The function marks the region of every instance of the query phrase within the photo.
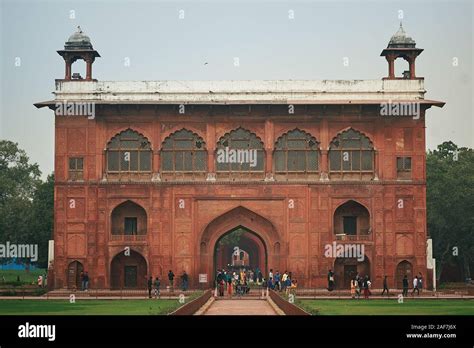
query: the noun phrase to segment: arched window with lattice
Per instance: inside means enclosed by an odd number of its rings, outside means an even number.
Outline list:
[[[243,128],[239,128],[225,134],[219,140],[216,147],[216,172],[222,176],[229,175],[233,176],[234,174],[238,177],[245,177],[260,176],[264,173],[265,163],[265,154],[263,144],[260,138],[253,133]]]
[[[310,134],[298,129],[294,129],[278,138],[275,145],[274,156],[274,170],[275,174],[303,174],[318,173],[319,157],[319,145],[315,137]]]
[[[106,150],[107,167],[107,173],[151,173],[152,169],[152,154],[151,145],[147,138],[141,134],[131,129],[128,129],[116,135],[108,142]]]
[[[329,169],[331,179],[372,179],[374,172],[374,148],[370,139],[362,133],[351,128],[338,134],[331,142],[329,148]]]
[[[192,174],[199,173],[205,173],[207,170],[207,152],[205,144],[202,137],[186,129],[180,129],[169,136],[163,141],[161,152],[161,174],[184,174],[188,173]]]

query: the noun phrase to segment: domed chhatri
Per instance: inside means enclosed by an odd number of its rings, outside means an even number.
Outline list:
[[[79,25],[76,32],[71,35],[65,45],[63,50],[56,51],[58,54],[63,57],[65,64],[65,75],[64,80],[69,80],[73,79],[87,81],[92,80],[92,65],[96,57],[100,57],[100,54],[95,50],[94,50],[89,37],[83,33],[83,32]],[[78,60],[84,60],[86,63],[86,76],[84,80],[79,74],[72,74],[72,64]]]
[[[86,35],[83,32],[79,25],[78,30],[70,36],[68,40],[65,44],[65,50],[72,49],[93,49],[90,38]]]
[[[414,40],[411,37],[407,36],[403,28],[402,23],[400,23],[400,26],[398,30],[391,38],[388,45],[388,48],[415,48],[416,44]]]
[[[399,78],[410,79],[416,79],[415,68],[415,63],[416,57],[424,50],[416,47],[416,43],[411,37],[407,36],[401,22],[398,30],[391,38],[388,44],[387,48],[383,49],[381,56],[385,57],[388,63],[388,76],[384,79],[396,79],[399,77],[395,77],[395,72],[394,63],[397,58],[401,58],[405,60],[409,63],[409,71],[404,72],[403,77]]]

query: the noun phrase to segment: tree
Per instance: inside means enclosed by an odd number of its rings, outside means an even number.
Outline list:
[[[237,229],[227,234],[219,240],[219,245],[225,246],[223,245],[237,246],[239,242],[242,235],[246,232],[245,229],[241,228],[237,228]]]
[[[54,175],[52,174],[48,176],[46,181],[39,183],[33,197],[31,219],[29,231],[30,233],[28,239],[34,244],[38,244],[38,251],[39,255],[38,262],[39,266],[43,267],[47,267],[48,253],[48,241],[52,238],[54,211]]]
[[[54,179],[51,174],[45,183],[40,180],[41,173],[37,164],[31,164],[25,151],[19,148],[18,144],[10,141],[2,140],[0,144],[0,243],[8,242],[19,244],[38,244],[38,259],[40,266],[46,266],[47,260],[48,241],[51,234],[53,222],[54,186]]]
[[[4,242],[8,241],[18,243],[26,243],[31,215],[32,196],[40,180],[39,178],[41,174],[37,164],[30,164],[29,159],[24,150],[18,148],[18,144],[6,140],[0,141],[0,241]]]
[[[470,266],[474,252],[474,213],[474,153],[472,149],[460,148],[451,141],[442,143],[436,150],[427,152],[427,217],[428,229],[433,241],[434,256],[438,260],[437,277],[439,280],[443,267],[452,260],[458,260],[465,278],[470,278]]]
[[[22,199],[30,199],[32,196],[40,179],[41,173],[37,164],[30,164],[29,159],[25,151],[18,148],[18,144],[10,141],[2,140],[0,142],[0,205],[8,199],[16,197]]]

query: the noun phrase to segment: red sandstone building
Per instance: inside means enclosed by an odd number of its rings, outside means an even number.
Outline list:
[[[431,271],[426,223],[425,111],[433,105],[442,107],[444,103],[424,99],[424,79],[415,76],[415,58],[422,52],[400,27],[381,54],[388,62],[388,76],[379,80],[335,81],[172,81],[118,82],[98,81],[92,78],[92,64],[99,55],[93,48],[89,38],[80,30],[71,36],[60,54],[66,62],[65,79],[56,80],[55,100],[35,104],[55,109],[55,202],[53,275],[55,288],[77,287],[79,272],[87,270],[93,288],[144,288],[147,275],[164,277],[171,268],[178,276],[184,269],[189,274],[191,287],[198,287],[199,274],[206,274],[210,287],[218,263],[230,262],[232,251],[216,251],[216,246],[223,236],[239,228],[245,231],[242,244],[251,265],[268,273],[269,269],[291,272],[303,287],[326,287],[328,269],[334,269],[337,287],[347,287],[350,278],[358,272],[371,277],[375,287],[381,287],[383,276],[387,275],[391,287],[399,286],[404,275],[411,277],[420,271],[427,280]],[[326,257],[324,248],[335,243],[339,245],[364,245],[363,261],[348,257]],[[234,163],[228,153],[224,161],[218,161],[219,151],[253,150],[255,163],[241,160]],[[395,77],[394,62],[398,57],[409,61],[409,70],[401,77]],[[87,61],[86,78],[72,73],[72,65],[78,58]],[[419,114],[400,115],[393,112],[397,106],[419,107]],[[83,109],[80,117],[70,104],[93,106],[92,114]],[[58,105],[65,108],[59,114]]]

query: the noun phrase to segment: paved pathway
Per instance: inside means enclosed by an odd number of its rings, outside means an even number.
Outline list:
[[[204,314],[205,315],[277,315],[276,313],[268,302],[264,300],[216,300],[212,304]]]

